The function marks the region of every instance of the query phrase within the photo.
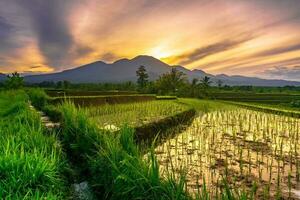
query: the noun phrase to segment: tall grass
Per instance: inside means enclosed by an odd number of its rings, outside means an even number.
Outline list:
[[[86,166],[90,174],[89,180],[98,194],[103,198],[110,199],[185,199],[189,198],[184,188],[184,184],[178,184],[175,179],[164,179],[160,177],[159,168],[156,158],[153,153],[146,161],[134,141],[134,133],[133,129],[126,126],[121,129],[118,133],[114,133],[104,132],[97,128],[96,124],[89,120],[86,110],[78,109],[71,103],[65,103],[62,107],[64,123],[63,122],[64,129],[63,134],[64,142],[68,147],[70,154],[74,156],[74,159],[80,158],[82,164]]]
[[[29,108],[27,95],[22,91],[0,92],[0,199],[39,199],[43,198],[52,199],[63,199],[66,191],[65,184],[62,174],[65,168],[64,157],[60,146],[54,134],[45,135],[44,129],[37,114]]]

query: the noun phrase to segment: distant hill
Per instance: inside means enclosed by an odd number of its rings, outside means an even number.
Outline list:
[[[171,66],[153,57],[149,56],[145,56],[141,55],[143,56],[138,56],[132,59],[122,59],[110,64],[100,61],[88,64],[72,69],[56,73],[48,74],[35,75],[25,76],[25,81],[31,83],[36,83],[44,81],[54,81],[54,82],[66,80],[76,83],[85,83],[108,82],[113,82],[136,81],[136,71],[140,65],[145,66],[151,80],[155,80],[162,74],[170,71],[171,67],[175,67],[179,70],[185,73],[190,80],[194,78],[201,78],[205,76],[211,77],[212,81],[222,80],[223,83],[229,85],[242,85],[265,86],[280,86],[291,85],[300,86],[300,82],[281,80],[270,80],[251,77],[240,76],[216,75],[209,74],[201,70],[190,70],[185,68],[181,66]]]
[[[0,82],[4,81],[6,79],[6,75],[1,73],[0,74]]]

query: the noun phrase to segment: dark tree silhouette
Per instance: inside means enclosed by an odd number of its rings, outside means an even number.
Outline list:
[[[206,76],[200,81],[201,86],[205,89],[209,88],[211,83],[213,82],[211,80],[210,82],[210,77]]]
[[[21,75],[17,72],[15,72],[11,74],[11,75],[12,76],[8,75],[6,80],[5,82],[5,86],[9,89],[19,89],[23,87],[24,83],[24,78],[20,76]]]
[[[148,75],[146,70],[144,66],[140,66],[136,72],[137,78],[138,76],[137,82],[138,88],[141,90],[143,90],[146,86],[147,85],[149,76]]]
[[[218,89],[219,87],[220,89],[223,85],[223,81],[221,80],[217,80]]]
[[[177,90],[187,82],[185,75],[183,72],[177,70],[176,68],[172,68],[170,72],[162,75],[157,81],[157,83],[159,90],[164,91],[170,93],[168,92],[176,93]]]
[[[192,81],[190,85],[190,94],[192,97],[196,97],[198,90],[199,90],[198,83],[199,80],[197,78],[193,78],[195,79],[192,79]]]

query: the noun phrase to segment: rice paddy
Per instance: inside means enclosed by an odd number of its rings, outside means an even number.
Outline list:
[[[195,199],[203,200],[214,199],[230,200],[239,199],[299,199],[300,183],[300,119],[291,117],[278,113],[274,114],[250,110],[219,101],[162,97],[157,100],[116,104],[104,104],[81,108],[68,100],[61,105],[49,105],[45,93],[40,90],[28,92],[28,97],[24,91],[4,92],[0,94],[0,199],[74,199],[70,190],[72,183],[85,184],[91,187],[91,195],[95,199]],[[196,118],[189,114],[192,124],[180,124],[185,128],[170,127],[178,131],[168,137],[168,132],[161,126],[156,125],[182,113],[197,110]],[[37,112],[30,108],[29,98],[33,106],[46,112],[50,118],[58,121],[61,126],[59,132],[50,132],[45,129]],[[150,134],[151,130],[157,136],[164,136],[163,140],[151,147],[140,145],[136,138],[137,134]],[[155,128],[148,128],[149,124],[155,124]],[[173,123],[165,123],[166,127]]]
[[[106,104],[101,106],[91,107],[87,109],[88,115],[98,126],[107,129],[113,130],[126,124],[132,127],[136,127],[166,118],[166,117],[171,116],[189,109],[188,105],[181,104],[176,101],[168,100],[157,100],[155,101],[151,101],[135,103],[110,105]]]
[[[179,173],[183,168],[187,174],[187,187],[190,192],[196,194],[201,186],[205,183],[211,193],[219,190],[223,179],[226,179],[232,188],[244,189],[250,191],[255,189],[255,197],[259,199],[266,199],[283,197],[292,197],[296,198],[300,188],[300,163],[299,134],[300,121],[299,119],[253,111],[242,109],[235,109],[233,110],[209,112],[196,118],[188,129],[169,140],[155,149],[156,154],[163,173],[171,170]]]

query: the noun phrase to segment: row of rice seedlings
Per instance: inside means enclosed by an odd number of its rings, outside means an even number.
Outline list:
[[[155,149],[160,165],[165,172],[172,166],[176,170],[184,167],[188,168],[187,178],[189,191],[197,193],[199,183],[202,184],[203,179],[209,180],[206,183],[208,190],[215,190],[214,188],[219,187],[220,180],[225,176],[227,181],[234,187],[244,187],[249,189],[255,183],[263,186],[266,191],[260,191],[258,195],[264,192],[267,195],[275,195],[280,196],[287,188],[290,192],[293,186],[295,189],[299,184],[299,132],[300,120],[292,118],[240,109],[239,110],[223,111],[218,111],[206,114],[195,119],[191,127],[184,132]]]
[[[188,109],[189,107],[185,105],[177,103],[178,102],[166,100],[164,101],[152,101],[135,103],[127,104],[109,105],[105,105],[101,106],[88,108],[88,113],[89,117],[96,121],[99,127],[114,126],[118,127],[127,124],[131,126],[140,126],[147,123],[170,116],[171,116]]]
[[[28,98],[23,91],[11,91],[9,92],[1,92],[0,97],[0,199],[65,199],[67,191],[65,182],[62,175],[65,169],[65,160],[59,143],[55,135],[49,132],[46,136],[38,114],[31,110],[27,102]]]

